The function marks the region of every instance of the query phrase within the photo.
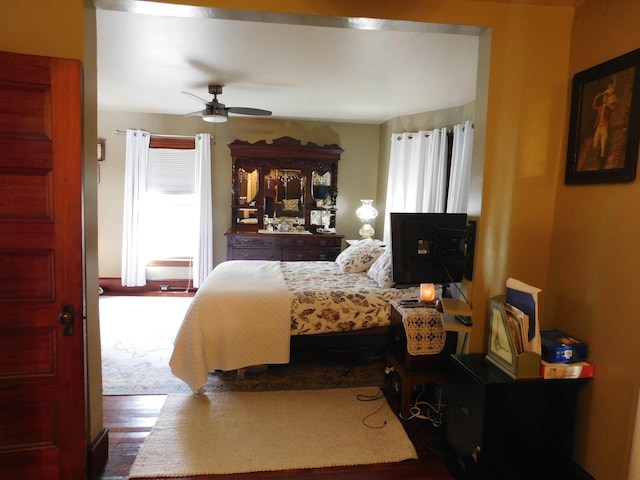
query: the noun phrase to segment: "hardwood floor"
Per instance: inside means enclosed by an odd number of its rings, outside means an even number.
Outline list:
[[[301,470],[296,470],[215,476],[181,477],[181,479],[196,479],[200,480],[218,478],[229,480],[268,479],[295,479],[329,478],[333,480],[418,480],[452,480],[451,476],[444,465],[442,455],[442,427],[436,428],[424,420],[413,419],[407,421],[403,420],[404,426],[418,453],[419,459],[399,463]],[[165,399],[165,395],[136,395],[132,396],[103,396],[105,426],[109,431],[109,460],[103,473],[99,476],[97,480],[127,480],[130,468],[140,447],[154,425]],[[389,397],[389,403],[396,412],[399,408],[399,395]]]

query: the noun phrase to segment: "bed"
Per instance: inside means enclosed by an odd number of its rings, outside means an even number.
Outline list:
[[[371,242],[360,242],[343,251],[334,262],[227,261],[218,265],[200,287],[187,312],[176,338],[170,364],[172,372],[197,392],[207,383],[207,372],[214,370],[230,371],[254,365],[289,363],[291,337],[315,335],[350,335],[388,328],[390,324],[390,301],[418,297],[417,287],[393,288],[391,278],[391,252]]]

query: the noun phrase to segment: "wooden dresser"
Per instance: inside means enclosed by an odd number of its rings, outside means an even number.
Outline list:
[[[310,234],[241,232],[229,231],[225,234],[227,238],[227,260],[270,260],[293,261],[333,261],[340,254],[343,235],[333,234]]]

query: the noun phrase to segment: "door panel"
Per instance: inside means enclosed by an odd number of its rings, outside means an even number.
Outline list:
[[[78,480],[86,478],[86,430],[83,295],[81,64],[77,61],[0,52],[0,478],[7,480],[19,479]],[[62,321],[69,323],[70,315],[62,312],[72,312],[73,326],[65,328]]]

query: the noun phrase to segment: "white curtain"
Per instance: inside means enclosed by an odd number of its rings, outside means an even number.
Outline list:
[[[446,200],[447,148],[447,128],[411,133],[393,134],[391,141],[389,171],[387,186],[387,194],[385,210],[386,214],[383,239],[386,244],[391,245],[390,212],[397,212],[418,213],[416,212],[440,213],[445,211]]]
[[[210,134],[198,134],[195,141],[196,147],[196,197],[198,204],[199,231],[198,242],[193,259],[193,275],[194,287],[198,288],[213,268],[212,198],[211,185],[211,139]]]
[[[140,229],[138,220],[139,212],[141,205],[140,198],[146,190],[148,155],[149,156],[150,133],[140,130],[128,129],[126,133],[125,178],[123,222],[121,281],[123,286],[146,286],[145,260],[139,250]]]
[[[446,213],[467,213],[470,177],[472,160],[473,134],[473,123],[468,120],[463,124],[454,125],[454,130],[449,186]]]

